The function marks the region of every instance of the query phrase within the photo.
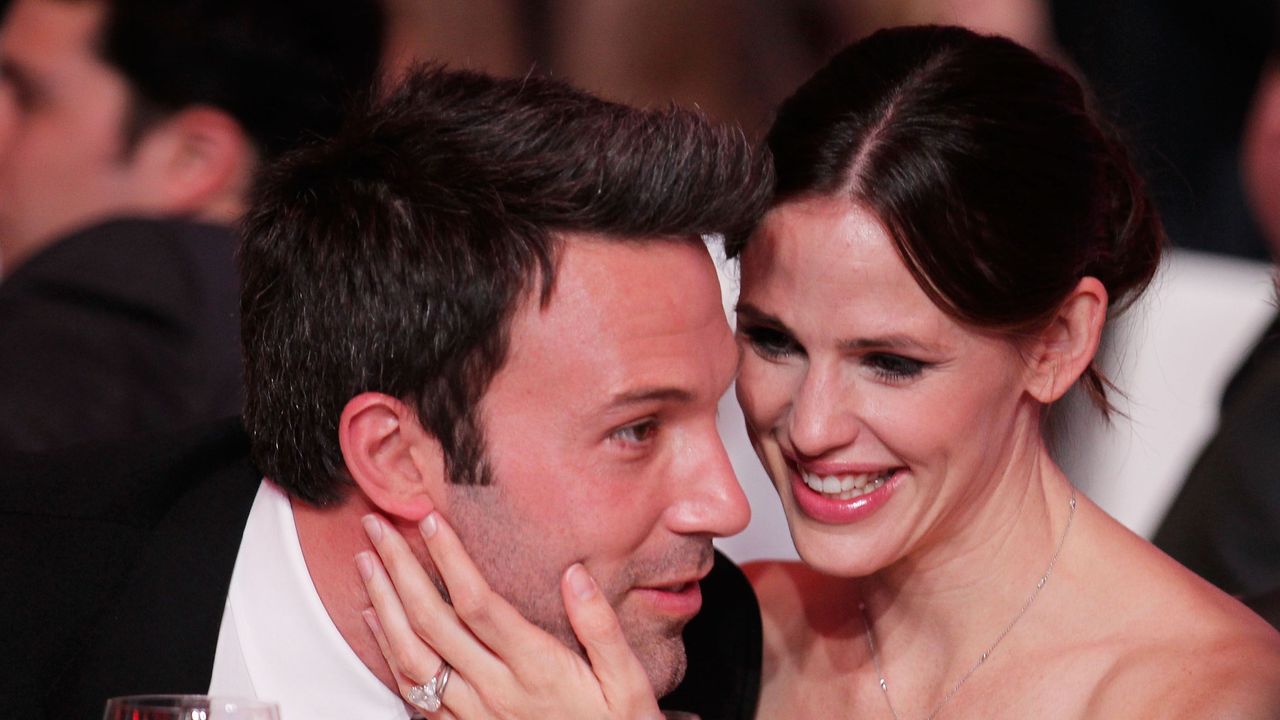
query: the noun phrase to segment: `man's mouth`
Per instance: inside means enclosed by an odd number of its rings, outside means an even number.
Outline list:
[[[689,591],[692,588],[698,586],[698,581],[694,580],[664,585],[658,585],[646,586],[641,589],[645,589],[671,593],[681,593]]]
[[[700,582],[710,571],[709,567],[694,573],[690,573],[668,581],[661,581],[635,588],[638,594],[646,598],[659,612],[676,616],[692,617],[701,609],[702,600]]]
[[[884,485],[899,468],[891,467],[877,472],[821,475],[802,470],[799,473],[802,480],[809,489],[826,497],[837,500],[848,500],[875,491]]]

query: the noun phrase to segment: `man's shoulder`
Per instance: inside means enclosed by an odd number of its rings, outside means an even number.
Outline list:
[[[125,441],[89,442],[51,452],[29,453],[5,453],[0,460],[5,468],[0,486],[0,515],[59,518],[73,522],[97,519],[122,524],[148,525],[155,522],[181,495],[210,479],[227,475],[249,478],[257,475],[249,456],[248,438],[238,418],[225,418],[170,433],[139,436]]]
[[[193,284],[235,282],[234,233],[230,227],[171,219],[117,218],[83,228],[53,242],[17,268],[0,286],[0,302],[9,303],[21,298],[99,301],[104,299],[126,304],[152,306],[188,295]]]
[[[717,550],[711,572],[702,582],[703,591],[708,601],[717,605],[722,604],[758,614],[759,606],[747,576],[742,568],[724,554]]]
[[[109,662],[117,664],[138,653],[94,638],[135,610],[146,615],[128,628],[152,628],[174,648],[194,645],[194,651],[213,652],[203,636],[215,637],[222,599],[216,595],[229,579],[247,514],[260,480],[248,457],[244,434],[237,422],[227,421],[164,438],[82,446],[53,454],[3,457],[0,465],[0,544],[22,550],[0,556],[0,576],[24,579],[0,590],[0,610],[6,618],[6,632],[0,634],[0,656],[25,658],[22,666],[0,678],[0,696],[24,698],[24,702],[40,705],[59,683],[91,683],[96,675],[77,670],[84,648],[104,645],[118,654]],[[94,692],[60,692],[67,702],[80,697],[100,712],[101,700]],[[130,647],[150,638],[151,630],[126,631]],[[191,627],[199,616],[215,629],[201,634]],[[165,610],[184,616],[184,621],[162,622]],[[199,596],[187,603],[174,600],[184,592]],[[182,666],[204,672],[200,663],[186,662]],[[158,604],[159,610],[137,608]]]
[[[134,433],[159,430],[235,412],[240,402],[241,378],[238,335],[238,282],[234,265],[234,241],[228,228],[171,221],[119,220],[90,228],[56,243],[14,270],[0,285],[0,450],[55,448],[83,440],[118,438]]]

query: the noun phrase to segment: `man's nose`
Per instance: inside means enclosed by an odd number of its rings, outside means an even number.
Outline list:
[[[681,471],[673,474],[673,501],[668,510],[668,524],[673,531],[683,534],[698,534],[722,537],[736,534],[745,529],[750,519],[750,507],[730,462],[726,449],[712,421],[708,428],[702,432],[696,442],[685,448]]]

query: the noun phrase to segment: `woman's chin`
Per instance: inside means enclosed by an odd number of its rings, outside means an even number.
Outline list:
[[[793,543],[802,561],[816,571],[829,576],[855,578],[871,575],[886,566],[890,561],[875,538],[859,533],[850,533],[846,528],[834,527],[816,523],[803,514],[799,514],[787,509],[788,523]]]
[[[797,550],[803,562],[814,570],[822,574],[834,577],[853,578],[865,577],[873,574],[882,568],[884,564],[866,557],[859,558],[851,557],[845,549],[837,547],[810,545],[802,547],[797,543]]]

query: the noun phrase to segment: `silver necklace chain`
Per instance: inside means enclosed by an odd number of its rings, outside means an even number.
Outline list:
[[[998,646],[1030,608],[1046,584],[1055,566],[1069,532],[1077,505],[1076,490],[1073,485],[1069,502],[1070,510],[1066,523],[1053,554],[1044,572],[1037,582],[1035,587],[1017,614],[999,634],[986,650],[982,652],[975,664],[961,677],[927,716],[925,720],[933,720],[941,710],[955,695],[971,676],[983,665]],[[864,634],[884,698],[894,720],[901,720],[891,701],[887,681],[881,667],[870,621],[867,614],[865,603],[859,602],[859,608],[864,625]]]

